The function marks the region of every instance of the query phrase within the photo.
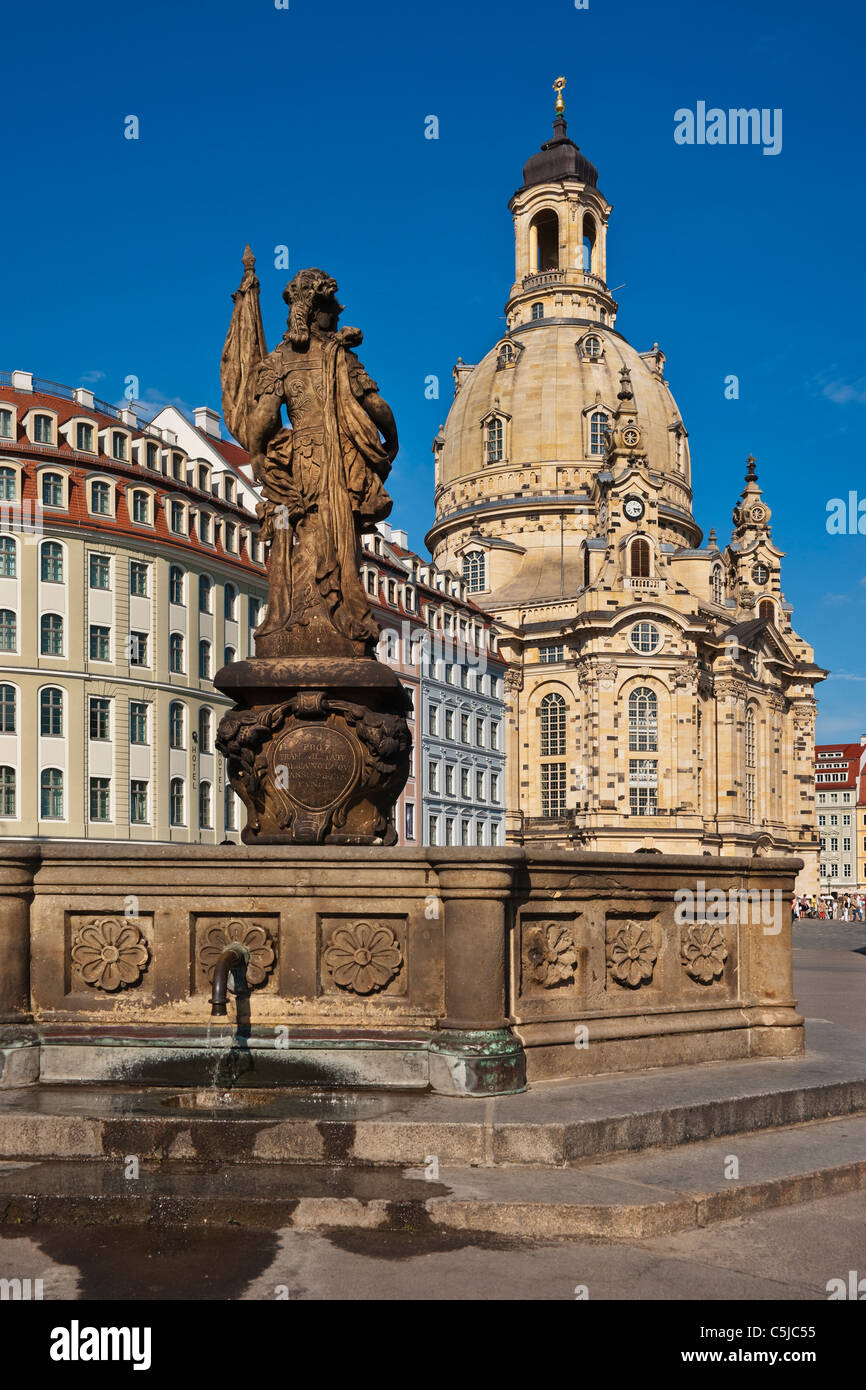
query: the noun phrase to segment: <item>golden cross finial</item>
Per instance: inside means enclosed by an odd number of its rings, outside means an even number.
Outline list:
[[[563,116],[564,108],[563,90],[566,84],[566,79],[560,75],[553,83],[553,88],[557,93],[557,97],[555,105],[555,109],[558,116]]]

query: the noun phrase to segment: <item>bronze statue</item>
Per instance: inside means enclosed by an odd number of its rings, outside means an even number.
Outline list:
[[[267,354],[253,253],[248,248],[222,357],[223,412],[228,428],[247,451],[265,499],[258,507],[263,539],[270,543],[268,563],[269,597],[267,612],[255,635],[256,656],[224,667],[214,678],[218,689],[233,695],[236,705],[221,721],[216,744],[227,758],[228,778],[249,813],[242,839],[248,843],[295,843],[394,844],[393,806],[408,776],[411,741],[406,716],[412,704],[394,672],[374,659],[379,630],[360,579],[361,535],[390,513],[392,503],[383,485],[399,446],[393,414],[352,349],[363,340],[359,329],[338,327],[337,283],[320,269],[298,271],[283,293],[290,310],[287,330],[277,349]],[[282,405],[286,406],[290,428],[283,426]]]
[[[222,358],[223,412],[230,430],[250,454],[255,478],[262,484],[266,501],[259,506],[263,538],[270,541],[270,601],[267,615],[257,634],[257,654],[372,655],[379,633],[359,577],[360,536],[389,514],[393,503],[383,487],[399,445],[393,414],[352,349],[363,340],[358,328],[338,329],[337,283],[318,268],[298,271],[282,295],[290,308],[287,330],[276,350],[266,355],[252,254],[247,247],[244,278],[234,298],[235,307]],[[292,429],[284,429],[280,412],[285,405]]]

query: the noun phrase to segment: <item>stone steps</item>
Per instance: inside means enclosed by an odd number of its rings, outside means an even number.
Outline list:
[[[585,1158],[566,1167],[519,1165],[465,1166],[439,1160],[438,1171],[429,1161],[426,1168],[351,1163],[224,1165],[220,1156],[207,1161],[139,1159],[138,1177],[130,1177],[129,1152],[97,1161],[0,1161],[0,1224],[113,1225],[292,1227],[299,1230],[360,1229],[371,1231],[477,1231],[524,1239],[596,1236],[629,1241],[689,1229],[771,1208],[866,1189],[866,1114],[604,1158]],[[728,1177],[736,1159],[739,1177]]]

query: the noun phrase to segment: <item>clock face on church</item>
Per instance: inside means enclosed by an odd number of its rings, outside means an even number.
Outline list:
[[[629,520],[636,521],[641,519],[644,514],[645,509],[643,501],[639,497],[632,495],[625,499],[623,505],[623,509],[626,516]]]

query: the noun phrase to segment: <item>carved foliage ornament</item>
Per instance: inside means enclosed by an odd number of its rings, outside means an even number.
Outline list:
[[[80,970],[85,983],[95,989],[111,992],[138,985],[149,959],[149,948],[142,932],[136,924],[128,919],[107,917],[95,919],[76,931],[71,949],[71,957]]]
[[[682,959],[687,974],[698,983],[709,985],[723,974],[728,952],[724,936],[719,927],[711,924],[694,924],[690,928],[683,938],[682,951]]]
[[[271,936],[265,927],[255,922],[246,922],[236,919],[210,927],[206,932],[198,953],[199,963],[212,982],[217,961],[224,950],[230,945],[236,943],[244,946],[250,953],[245,973],[248,986],[260,986],[269,975],[275,963],[275,953]]]
[[[616,981],[623,986],[635,989],[651,980],[658,954],[653,944],[651,934],[637,923],[631,922],[618,931],[609,947],[608,964]]]
[[[528,959],[530,963],[532,979],[546,988],[573,982],[578,959],[571,929],[562,923],[550,922],[535,928],[529,935]]]
[[[325,966],[339,987],[364,997],[383,989],[398,975],[403,963],[403,958],[394,932],[387,926],[366,921],[359,921],[336,928],[323,954]]]

